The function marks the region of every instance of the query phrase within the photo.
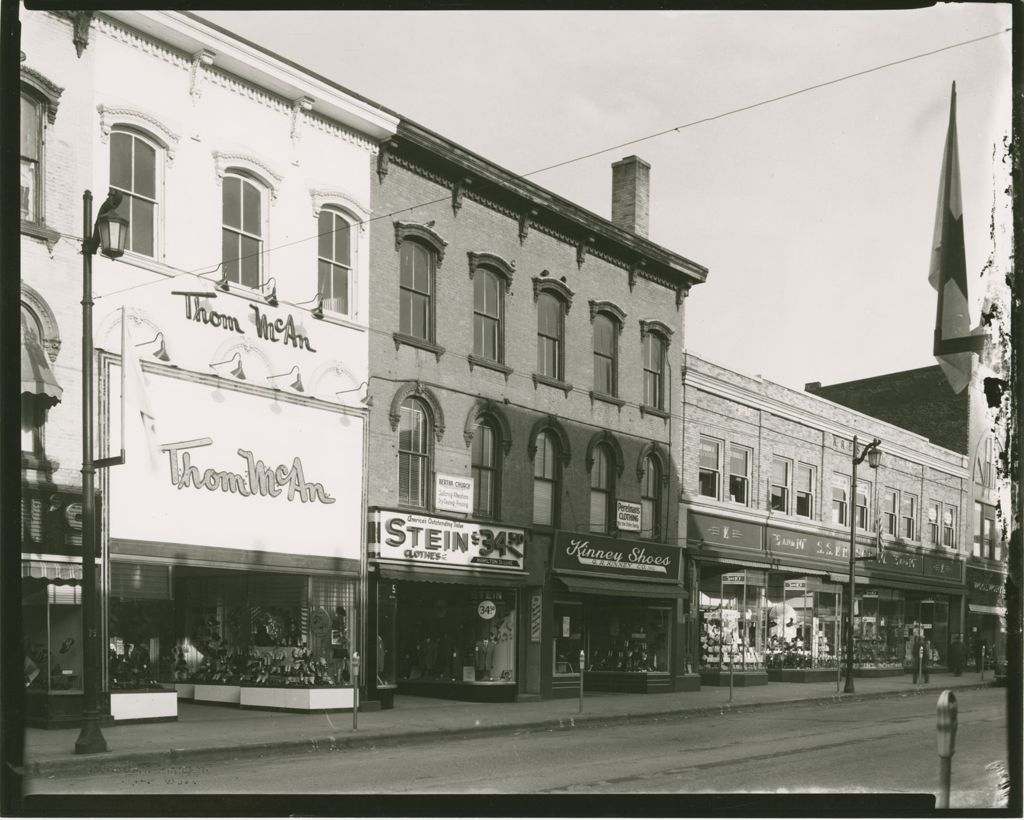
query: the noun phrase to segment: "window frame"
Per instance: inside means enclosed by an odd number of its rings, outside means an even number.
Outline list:
[[[941,517],[942,507],[941,503],[931,498],[928,505],[928,519],[929,541],[936,548],[940,547],[942,543],[941,538]]]
[[[316,214],[318,242],[317,247],[317,292],[321,299],[320,304],[325,313],[350,319],[354,317],[356,263],[358,230],[352,216],[339,206],[332,203],[325,203]],[[348,247],[348,264],[343,264],[333,257],[329,259],[321,255],[320,241],[322,236],[319,225],[325,213],[332,217],[332,245],[336,245],[337,226],[339,222],[347,226],[349,238]],[[346,311],[334,310],[320,284],[320,263],[328,263],[332,277],[335,267],[346,270]]]
[[[724,441],[710,436],[700,435],[699,439],[697,464],[698,468],[698,474],[697,495],[701,497],[710,498],[721,501],[722,485],[722,459],[725,446]],[[713,469],[703,463],[705,445],[713,445],[716,449],[716,465]],[[714,496],[704,492],[703,480],[706,474],[713,477],[715,488]]]
[[[750,489],[752,485],[752,478],[751,474],[753,461],[753,449],[746,446],[729,443],[729,475],[728,500],[732,503],[739,504],[745,507],[749,507],[752,501]],[[734,454],[744,454],[746,463],[745,468],[745,474],[741,475],[733,471],[733,462],[732,458]],[[741,502],[733,494],[733,481],[736,477],[743,482],[744,498]]]
[[[266,244],[268,240],[270,188],[264,181],[245,169],[232,166],[225,170],[222,181],[222,204],[221,213],[222,235],[222,275],[234,286],[257,292],[269,279],[264,258]],[[245,216],[244,201],[245,184],[251,185],[258,194],[260,209],[259,225],[261,233],[258,237],[244,230],[241,225],[237,228],[225,224],[223,212],[229,179],[239,179],[240,222],[244,225]],[[257,272],[257,282],[255,286],[245,284],[242,280],[241,262],[244,257],[241,247],[242,238],[257,239],[259,249],[256,257],[258,265]],[[236,233],[239,238],[238,256],[234,260],[238,265],[238,279],[229,278],[227,264],[229,260],[224,258],[224,240],[223,235],[225,231]]]
[[[504,275],[486,265],[481,265],[476,268],[473,277],[473,335],[472,354],[485,361],[505,365],[505,302],[504,295],[507,279]],[[485,350],[477,350],[477,327],[478,321],[493,323],[495,353],[493,357],[486,354]],[[483,288],[486,293],[487,283],[493,282],[496,299],[496,315],[488,314],[479,308],[477,302],[478,289]]]
[[[561,450],[558,438],[552,429],[543,429],[537,433],[535,440],[535,450],[532,461],[533,484],[531,520],[534,526],[558,528],[560,520],[560,492],[562,476],[561,467]],[[537,495],[538,481],[549,488],[550,498],[549,508],[550,514],[548,521],[537,521]],[[552,475],[538,475],[538,459],[542,457],[548,458],[545,464],[550,464]]]
[[[794,503],[793,512],[795,516],[811,520],[815,520],[815,510],[817,475],[817,466],[797,461],[794,476]],[[809,481],[807,489],[800,489],[799,481],[801,470],[808,470]],[[808,511],[806,515],[800,512],[802,496],[807,499]]]
[[[793,460],[787,457],[773,454],[770,471],[769,484],[769,510],[787,515],[791,515],[791,509],[793,478]],[[776,483],[775,468],[777,464],[785,467],[785,484]],[[776,488],[781,488],[783,493],[783,504],[781,508],[776,505]]]
[[[663,502],[662,496],[663,470],[660,459],[649,453],[644,457],[643,466],[643,475],[640,482],[641,514],[641,525],[640,538],[655,540],[660,539],[660,525]],[[650,526],[644,527],[645,512],[650,508]],[[646,494],[653,486],[653,495]]]
[[[643,333],[641,350],[643,373],[641,406],[665,412],[668,405],[668,394],[666,374],[668,363],[669,340],[660,331],[648,328]],[[649,366],[650,354],[654,349],[655,342],[661,355],[660,369],[656,371]],[[651,401],[651,390],[649,386],[653,383],[656,387],[657,393],[657,401]]]
[[[546,288],[537,295],[537,327],[536,331],[537,357],[537,374],[544,378],[561,382],[565,382],[565,348],[567,308],[566,300],[556,291]],[[543,304],[555,304],[558,308],[558,325],[557,330],[558,336],[551,336],[543,332],[541,327],[542,309]],[[542,351],[543,341],[551,341],[554,345],[554,367],[557,373],[546,372],[547,357]]]
[[[871,531],[871,504],[872,482],[858,478],[857,483],[857,487],[853,492],[854,510],[858,530],[867,531]],[[863,496],[865,500],[865,504],[861,505],[857,503],[861,497],[858,491],[862,486],[865,490]]]
[[[419,397],[410,395],[404,398],[399,407],[400,416],[397,431],[398,436],[396,447],[398,458],[398,505],[406,508],[429,511],[433,509],[433,445],[432,441],[435,421],[427,403]],[[408,495],[403,498],[402,475],[402,464],[403,456],[411,461],[415,460],[421,465],[422,487],[422,504],[414,502]],[[406,431],[406,410],[414,410],[421,413],[423,421],[422,437],[423,445],[422,450],[413,450],[402,447],[402,438]],[[406,475],[411,474],[411,469],[406,469]]]
[[[20,214],[20,203],[18,208],[21,224],[40,227],[45,226],[45,170],[46,136],[49,102],[34,89],[22,82],[20,89],[19,105],[22,99],[34,108],[36,119],[36,130],[34,142],[38,155],[34,160],[25,157],[21,152],[21,112],[19,107],[19,185],[21,162],[27,159],[35,164],[33,178],[35,189],[32,198],[32,204],[34,211],[32,218],[27,219]]]
[[[615,527],[614,504],[616,489],[616,463],[615,454],[607,444],[602,442],[596,445],[592,452],[592,462],[589,471],[590,500],[588,522],[590,533],[610,535]],[[597,522],[594,518],[594,503],[598,498],[603,506],[603,521]],[[603,466],[603,474],[594,476]],[[605,482],[604,486],[599,485],[601,481]]]
[[[474,423],[473,434],[470,447],[471,473],[474,483],[473,514],[477,518],[495,519],[500,518],[501,478],[502,461],[500,428],[496,421],[487,415],[479,415]],[[489,430],[491,437],[491,464],[485,464],[477,461],[477,437],[483,429]],[[484,471],[490,476],[490,505],[488,510],[479,505],[481,483],[478,476]]]
[[[918,495],[907,492],[901,493],[900,504],[900,532],[903,538],[910,541],[917,541],[919,536],[917,523],[919,512],[919,504]],[[905,507],[909,501],[910,511],[910,515],[905,515]]]
[[[622,329],[621,321],[609,311],[597,311],[592,320],[593,329],[592,333],[593,343],[592,348],[593,366],[593,388],[596,393],[618,398],[619,394],[619,379],[618,375],[619,363],[619,339]],[[610,329],[611,349],[609,353],[599,352],[597,348],[597,324],[599,320],[607,323]],[[608,362],[610,374],[608,389],[601,389],[598,385],[597,379],[599,358]]]
[[[953,505],[947,504],[943,504],[942,509],[941,530],[942,528],[942,546],[947,549],[953,550],[957,550],[958,546],[957,530],[958,528],[958,509]],[[951,520],[947,526],[946,519],[947,513]]]
[[[832,490],[832,522],[834,526],[850,527],[851,504],[850,477],[839,473],[833,473],[831,486]],[[843,499],[838,499],[836,495],[837,489],[843,492]]]
[[[109,187],[122,193],[123,199],[116,212],[129,221],[129,228],[125,246],[125,252],[139,257],[156,261],[163,258],[163,210],[161,206],[164,190],[164,169],[166,162],[166,147],[158,140],[137,127],[115,122],[111,127],[109,138],[110,147],[108,153],[108,178],[112,176],[114,164],[113,157],[115,142],[115,135],[124,135],[131,138],[131,168],[132,184],[134,189],[134,173],[136,157],[135,145],[139,140],[154,151],[153,174],[153,198],[119,186],[109,179]],[[147,254],[132,247],[132,234],[136,222],[132,205],[134,199],[149,202],[153,209],[152,222],[152,254]]]
[[[885,487],[883,490],[883,501],[882,516],[884,528],[883,533],[895,539],[899,534],[899,522],[901,509],[900,504],[900,491],[891,487]]]

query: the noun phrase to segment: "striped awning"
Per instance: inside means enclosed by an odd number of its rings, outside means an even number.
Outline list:
[[[32,560],[22,560],[22,577],[45,580],[59,584],[77,584],[82,582],[82,565],[78,563]]]
[[[21,322],[21,393],[37,397],[47,408],[61,402],[62,390],[51,369],[49,360],[35,332],[28,324],[23,314]]]
[[[973,613],[994,615],[999,616],[1006,616],[1006,608],[1002,606],[998,606],[970,603],[968,605],[969,612]]]

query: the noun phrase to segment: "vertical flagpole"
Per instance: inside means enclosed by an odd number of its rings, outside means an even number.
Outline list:
[[[125,445],[126,441],[125,425],[126,393],[126,349],[127,338],[125,308],[122,304],[121,313],[121,346],[120,391],[121,429],[121,444],[120,448],[122,457],[123,458],[126,451]]]

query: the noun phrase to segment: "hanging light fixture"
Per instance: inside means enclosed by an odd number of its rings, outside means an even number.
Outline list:
[[[278,306],[278,300],[276,292],[276,278],[272,277],[261,285],[259,289],[264,295],[265,302],[269,305],[274,307]],[[268,286],[270,286],[270,290],[269,294],[265,293]]]
[[[302,381],[300,370],[298,364],[290,370],[284,373],[267,376],[267,380],[269,381],[294,375],[294,379],[288,386],[298,392],[304,392],[304,385]],[[280,389],[277,384],[272,383],[273,389]]]
[[[154,338],[145,342],[135,345],[136,348],[149,345],[159,341],[159,345],[156,350],[152,355],[156,359],[166,362],[170,360],[165,343],[163,332],[158,332]]]
[[[129,221],[116,212],[123,198],[122,192],[110,189],[108,193],[108,197],[101,207],[95,223],[94,241],[98,240],[99,251],[110,259],[116,259],[123,255],[126,243],[129,226]]]
[[[234,363],[235,367],[230,371],[230,375],[239,380],[247,380],[242,363],[240,352],[236,352],[230,359],[218,362],[208,364],[216,372],[216,367]]]

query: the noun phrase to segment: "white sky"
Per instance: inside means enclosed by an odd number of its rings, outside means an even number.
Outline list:
[[[983,297],[982,271],[993,259],[999,280],[1008,268],[1010,233],[1004,141],[1010,134],[1011,35],[1007,33],[616,150],[531,177],[533,181],[605,217],[610,216],[610,164],[634,152],[651,163],[651,239],[709,268],[708,281],[692,290],[687,304],[686,347],[716,363],[800,389],[807,381],[836,382],[934,364],[931,351],[936,299],[927,277],[951,84],[955,79],[969,287],[974,300]],[[1009,28],[1010,4],[961,3],[914,10],[834,12],[640,11],[327,11],[202,12],[202,16],[430,128],[513,172],[526,172],[887,63]]]

